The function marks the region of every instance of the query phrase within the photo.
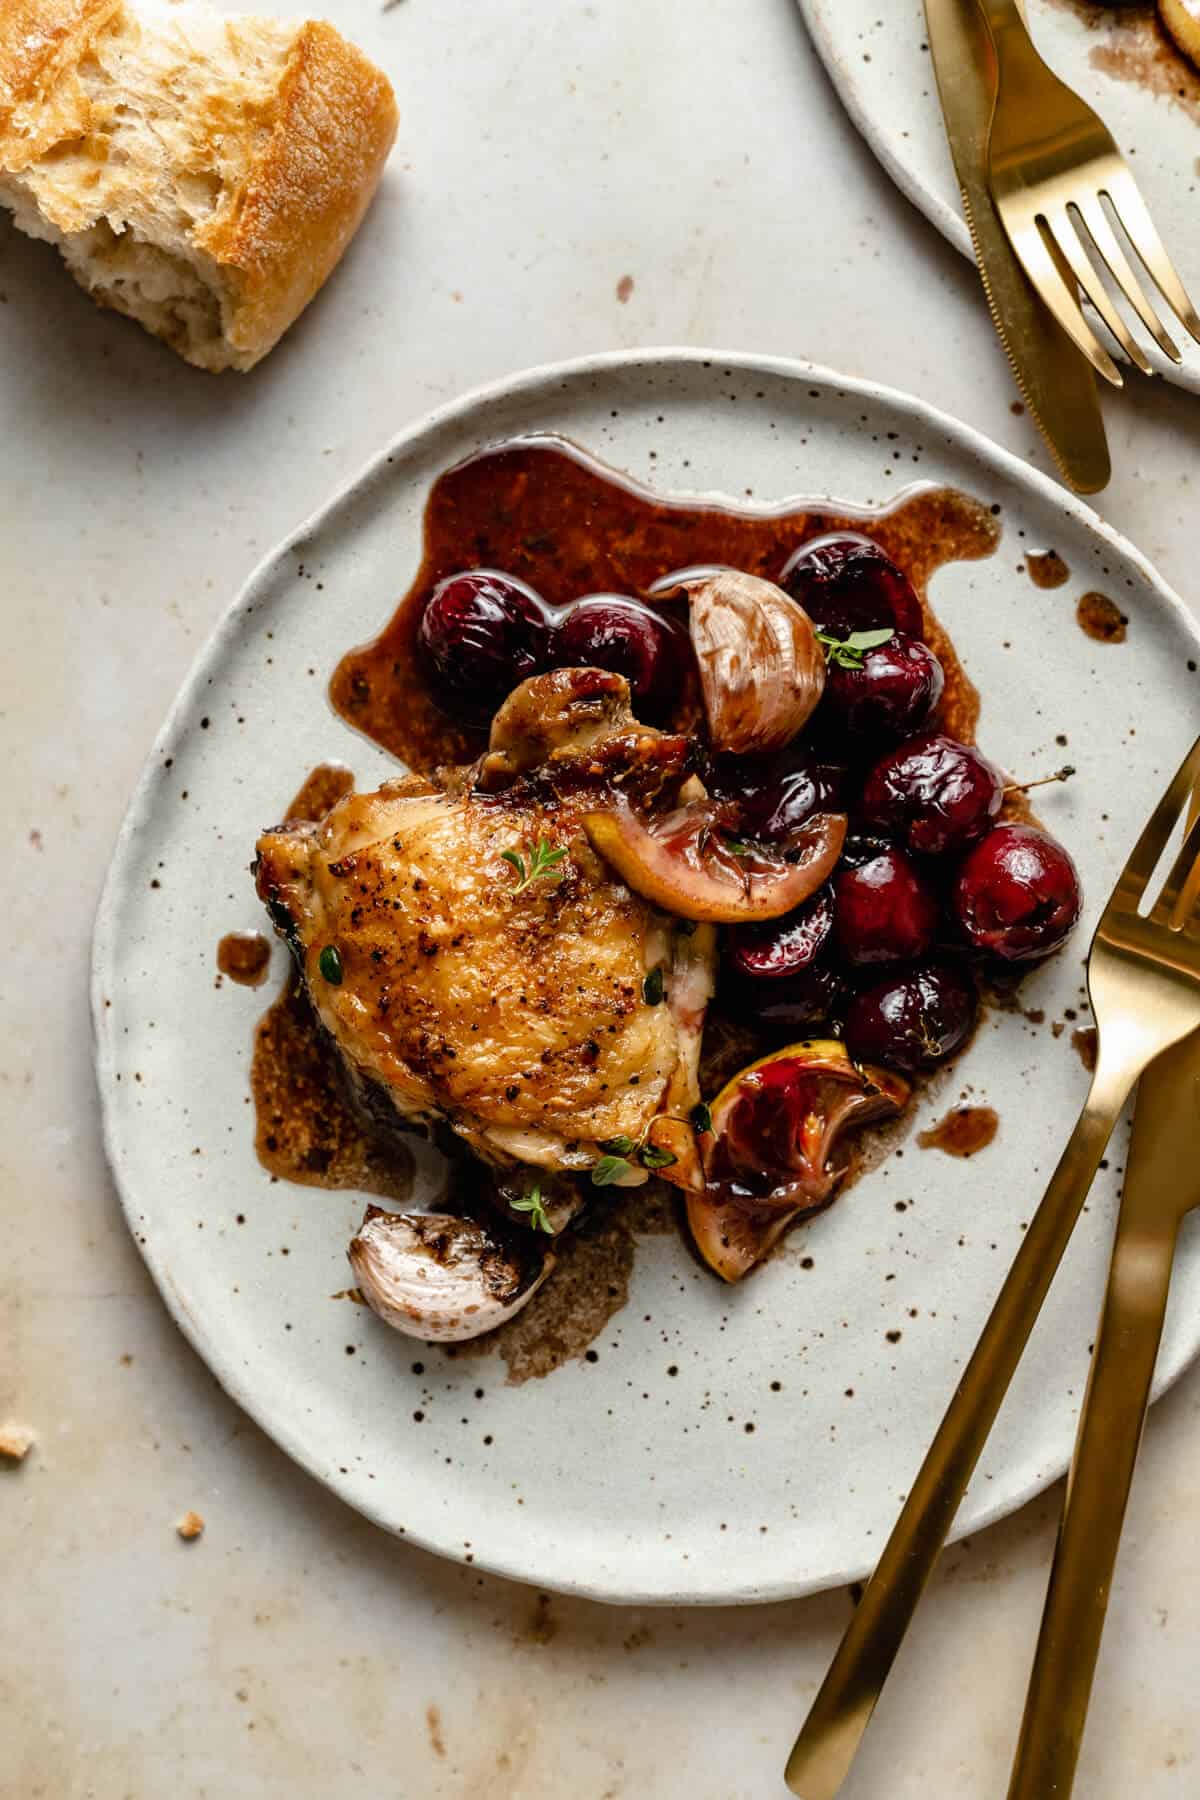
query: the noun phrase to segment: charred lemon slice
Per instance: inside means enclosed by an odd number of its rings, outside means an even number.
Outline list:
[[[645,818],[628,805],[587,815],[584,823],[593,848],[612,865],[630,888],[674,916],[695,920],[732,923],[779,918],[810,896],[828,878],[840,854],[847,823],[844,814],[814,814],[784,839],[773,843],[741,840],[724,828],[711,805],[696,802]]]
[[[687,1195],[687,1216],[694,1241],[705,1262],[726,1281],[735,1282],[760,1260],[796,1218],[819,1210],[829,1202],[847,1163],[838,1153],[849,1130],[897,1115],[909,1100],[911,1085],[891,1071],[855,1064],[839,1039],[798,1042],[748,1066],[727,1084],[711,1107],[711,1130],[700,1137],[705,1183],[704,1192]]]

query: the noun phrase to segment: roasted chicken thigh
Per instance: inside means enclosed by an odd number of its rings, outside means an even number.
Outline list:
[[[382,1095],[405,1124],[452,1137],[497,1170],[522,1165],[566,1173],[592,1168],[611,1139],[641,1141],[661,1114],[683,1119],[696,1101],[700,1036],[712,984],[714,928],[670,918],[631,890],[590,845],[582,820],[620,795],[624,804],[674,803],[690,781],[690,744],[637,725],[623,677],[592,669],[565,669],[523,682],[497,714],[488,751],[474,766],[386,782],[375,792],[344,797],[319,824],[288,822],[260,837],[256,868],[258,891],[292,947],[316,1010],[365,1098],[377,1106]],[[645,1179],[644,1170],[631,1163],[626,1179]]]

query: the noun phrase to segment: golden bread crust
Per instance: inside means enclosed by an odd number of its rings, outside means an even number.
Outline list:
[[[123,8],[123,0],[0,0],[0,167],[17,171],[64,137],[86,127],[87,102],[74,71],[97,36]]]
[[[71,271],[99,303],[130,314],[200,368],[250,368],[273,347],[334,269],[372,199],[396,132],[398,112],[389,79],[329,24],[217,15],[197,6],[153,10],[119,0],[0,0],[0,200],[14,208],[20,228],[57,243]]]
[[[236,272],[238,297],[225,334],[240,359],[256,360],[270,348],[319,290],[353,236],[372,197],[395,136],[398,118],[393,90],[386,76],[326,22],[302,24],[288,59],[269,136],[241,188],[197,235],[197,242],[226,272]]]

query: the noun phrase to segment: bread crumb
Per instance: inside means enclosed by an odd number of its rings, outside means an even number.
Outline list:
[[[189,1542],[193,1541],[201,1536],[205,1528],[205,1520],[193,1510],[188,1510],[178,1521],[176,1525],[177,1534],[182,1539]]]
[[[0,1427],[0,1456],[16,1462],[23,1461],[30,1449],[36,1441],[36,1435],[32,1429],[14,1422],[9,1422]]]

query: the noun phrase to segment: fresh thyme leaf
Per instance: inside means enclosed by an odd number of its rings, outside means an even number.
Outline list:
[[[723,837],[721,841],[724,848],[727,852],[736,857],[747,857],[754,853],[754,846],[744,840],[731,837]]]
[[[535,874],[543,874],[554,868],[564,860],[567,853],[565,847],[554,847],[544,838],[540,838],[533,854],[531,872]]]
[[[645,1144],[639,1152],[639,1159],[644,1166],[649,1169],[658,1169],[673,1165],[678,1161],[677,1157],[671,1152],[650,1144]]]
[[[321,950],[318,961],[319,971],[324,980],[331,985],[338,986],[342,984],[344,972],[342,960],[339,950],[335,945],[329,944]]]
[[[636,1148],[635,1141],[626,1134],[620,1134],[601,1143],[601,1149],[615,1156],[626,1157],[632,1155]]]
[[[566,847],[553,847],[545,837],[540,837],[529,854],[528,867],[516,850],[505,850],[500,853],[502,858],[512,866],[519,878],[517,884],[511,891],[514,896],[520,894],[535,880],[542,878],[554,882],[560,881],[567,871],[560,867],[567,855]]]
[[[711,1110],[708,1105],[702,1102],[698,1104],[691,1110],[690,1119],[694,1129],[700,1134],[711,1133],[713,1127]]]
[[[617,1182],[631,1170],[631,1164],[625,1157],[617,1155],[605,1155],[598,1160],[591,1170],[591,1180],[594,1185],[601,1186],[611,1185]]]
[[[514,1212],[530,1214],[532,1227],[536,1230],[540,1230],[550,1235],[555,1235],[554,1227],[550,1221],[546,1211],[539,1186],[535,1186],[523,1199],[512,1201],[511,1206]]]
[[[824,649],[828,662],[849,669],[862,668],[865,652],[890,641],[895,635],[894,628],[888,627],[852,632],[842,639],[829,632],[817,631],[816,636]]]
[[[660,1004],[664,996],[664,980],[661,966],[656,966],[645,977],[642,985],[643,991],[643,998],[646,1004],[652,1006]]]

